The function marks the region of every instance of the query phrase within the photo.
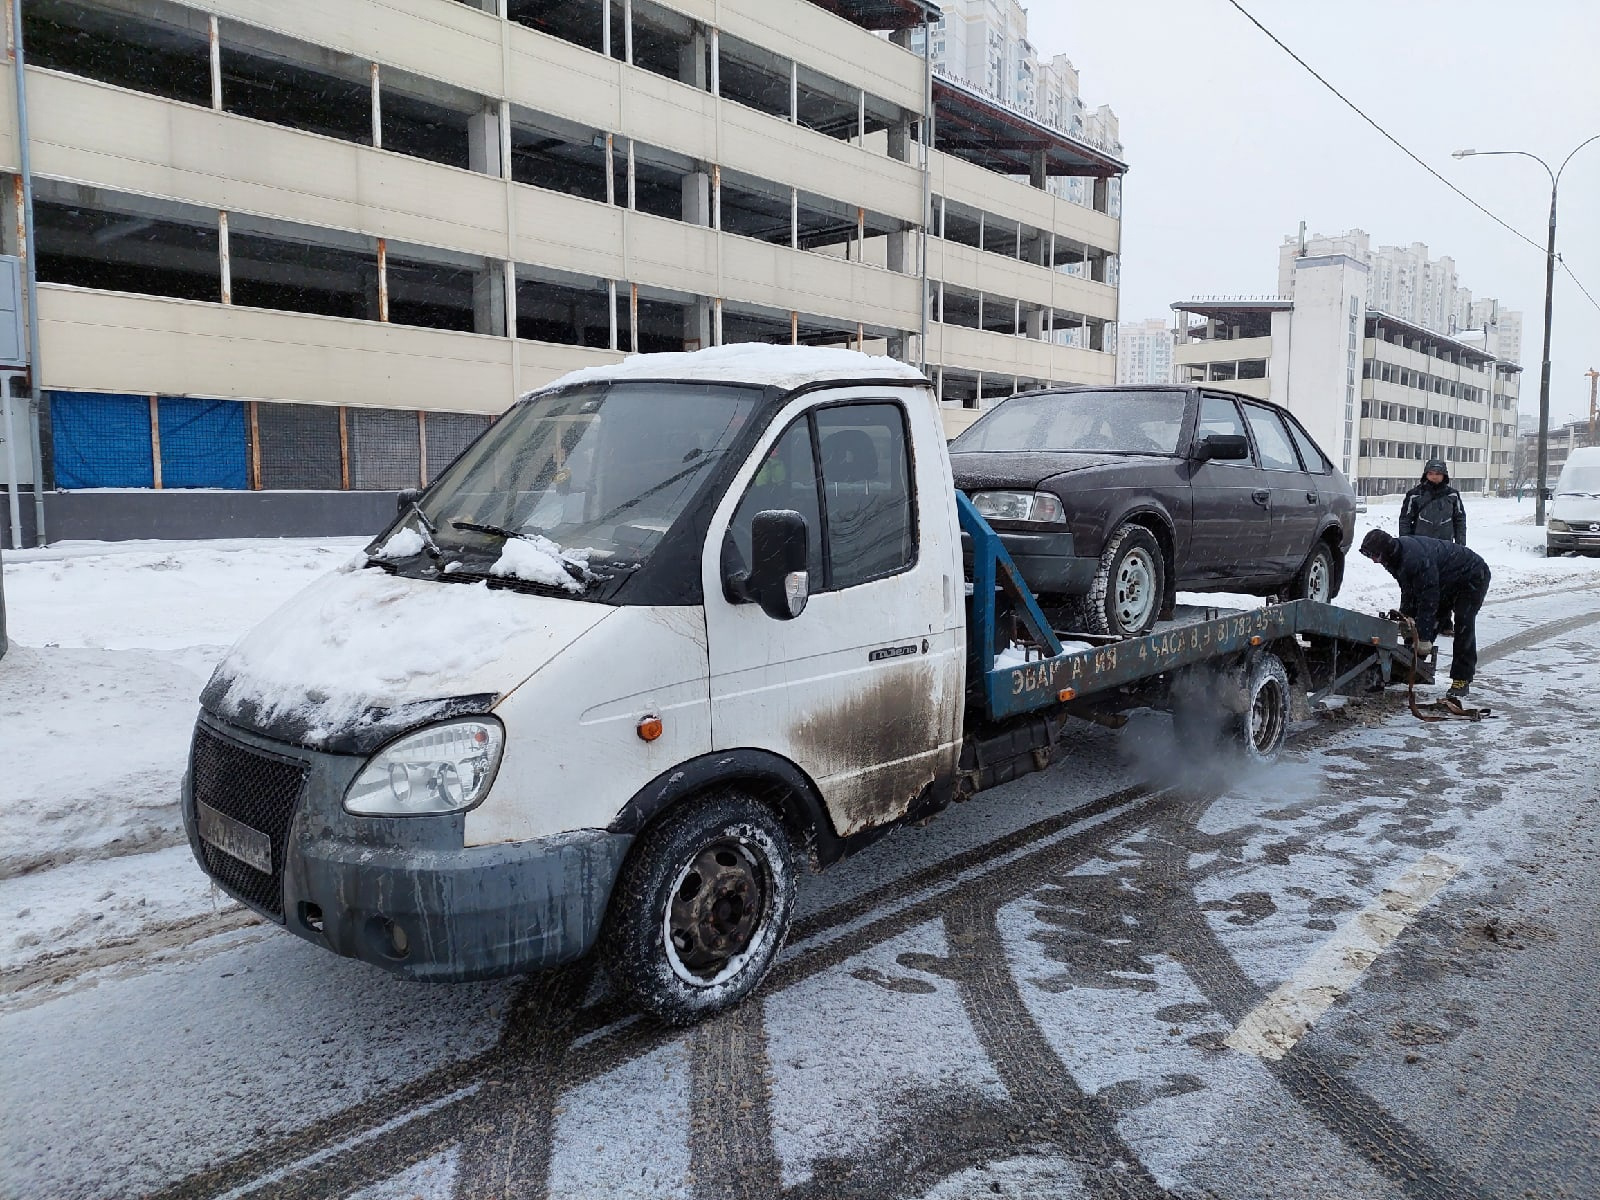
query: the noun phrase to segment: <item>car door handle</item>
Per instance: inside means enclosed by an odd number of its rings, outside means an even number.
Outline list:
[[[1252,492],[1252,498],[1256,503],[1264,505],[1268,503],[1270,499],[1271,493],[1269,489],[1260,489]]]
[[[1318,503],[1320,498],[1318,493],[1314,491],[1306,491],[1306,498],[1308,502],[1313,504]]]

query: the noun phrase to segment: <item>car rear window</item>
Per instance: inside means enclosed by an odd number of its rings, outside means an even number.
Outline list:
[[[1017,396],[1007,399],[951,443],[951,451],[1100,451],[1124,453],[1176,454],[1185,410],[1185,393],[1178,391],[1086,391]]]
[[[1270,470],[1297,471],[1301,469],[1294,449],[1276,412],[1255,405],[1245,404],[1244,409],[1257,445],[1261,466]]]
[[[1307,473],[1326,474],[1331,471],[1331,464],[1308,435],[1302,430],[1294,420],[1288,418],[1285,422],[1298,449]]]

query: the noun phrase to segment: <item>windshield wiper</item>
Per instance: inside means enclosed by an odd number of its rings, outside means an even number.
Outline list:
[[[410,511],[417,517],[419,528],[425,547],[433,558],[442,560],[444,556],[443,552],[435,540],[436,528],[423,511],[417,501],[414,499],[409,502]]]
[[[452,528],[485,533],[498,536],[507,539],[531,540],[527,534],[523,532],[495,525],[464,520],[451,519],[449,523]]]

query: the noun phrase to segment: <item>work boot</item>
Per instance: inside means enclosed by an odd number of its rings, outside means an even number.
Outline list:
[[[1462,701],[1469,697],[1470,690],[1470,682],[1463,680],[1452,680],[1445,697],[1448,700]]]
[[[1447,637],[1452,637],[1454,632],[1452,622],[1448,619],[1444,619],[1439,622],[1436,635],[1436,639],[1441,639]]]

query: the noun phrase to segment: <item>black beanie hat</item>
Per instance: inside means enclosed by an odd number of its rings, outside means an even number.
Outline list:
[[[1393,537],[1386,531],[1382,529],[1373,529],[1366,534],[1362,541],[1360,548],[1360,554],[1370,558],[1382,559],[1394,541]]]

